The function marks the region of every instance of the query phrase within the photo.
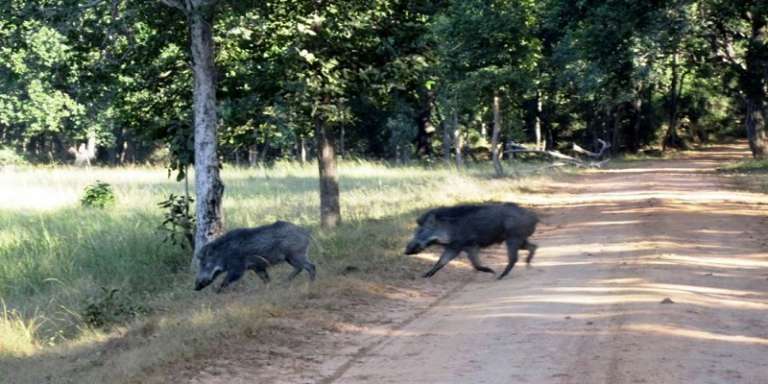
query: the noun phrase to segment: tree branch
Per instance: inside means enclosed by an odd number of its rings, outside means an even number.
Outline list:
[[[576,158],[564,154],[558,151],[550,150],[543,150],[531,149],[520,144],[511,142],[508,146],[513,147],[503,152],[508,153],[532,153],[544,155],[554,159],[561,160],[571,165],[584,168],[600,168],[609,161],[607,160],[586,162]],[[602,147],[600,151],[596,153],[588,151],[574,144],[574,151],[578,153],[582,153],[594,158],[599,159],[610,146],[610,144],[600,139],[598,139]],[[560,166],[561,163],[556,162],[554,166]]]

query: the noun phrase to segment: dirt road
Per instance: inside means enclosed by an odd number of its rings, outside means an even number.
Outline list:
[[[746,155],[735,147],[720,147],[678,160],[639,163],[634,168],[600,171],[560,183],[554,195],[531,195],[529,203],[538,204],[545,217],[535,240],[541,245],[533,268],[516,268],[507,280],[495,282],[482,275],[381,342],[337,369],[322,382],[339,384],[377,383],[768,383],[768,215],[768,199],[761,195],[726,191],[719,176],[709,172],[724,160]],[[484,259],[499,267],[504,260],[501,247],[485,252]]]

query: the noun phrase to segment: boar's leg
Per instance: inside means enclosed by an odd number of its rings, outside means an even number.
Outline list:
[[[316,268],[314,264],[308,261],[304,261],[303,267],[308,273],[311,281],[314,281],[316,277]]]
[[[289,281],[295,278],[302,270],[306,270],[308,272],[310,280],[314,282],[316,275],[316,268],[314,264],[305,259],[303,260],[296,260],[289,257],[286,261],[295,269],[288,275],[287,280]]]
[[[526,240],[523,244],[520,249],[524,249],[528,251],[528,256],[527,256],[525,261],[527,265],[531,265],[530,264],[533,258],[538,247],[537,245]]]
[[[288,277],[287,280],[291,280],[297,276],[302,270],[306,270],[309,275],[310,280],[314,282],[316,275],[316,268],[314,264],[309,261],[308,256],[308,248],[301,252],[296,255],[289,255],[286,260],[294,269]]]
[[[244,275],[244,270],[240,269],[235,269],[228,271],[222,283],[217,291],[219,293],[226,287],[240,279]]]
[[[523,246],[524,239],[522,243],[520,240],[513,238],[506,240],[507,249],[508,255],[508,264],[505,269],[502,273],[498,278],[500,280],[503,278],[511,271],[518,260],[518,250]]]
[[[271,279],[269,275],[265,269],[253,269],[253,270],[260,278],[265,284],[269,284]]]
[[[449,248],[445,248],[445,249],[439,260],[436,263],[428,272],[423,275],[424,278],[428,278],[433,276],[436,272],[442,268],[458,255],[460,251],[453,249]]]
[[[495,274],[494,270],[488,267],[481,265],[478,258],[479,248],[480,247],[475,246],[468,248],[466,250],[470,264],[478,271],[490,273]]]
[[[286,261],[294,268],[293,270],[288,276],[286,280],[289,281],[293,280],[303,269],[301,265],[299,265],[290,259]]]

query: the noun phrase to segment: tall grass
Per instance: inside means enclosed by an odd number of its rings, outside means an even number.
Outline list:
[[[212,301],[190,292],[192,278],[187,269],[191,253],[163,242],[162,232],[157,230],[163,214],[156,205],[170,193],[181,194],[184,186],[168,178],[164,169],[136,167],[132,168],[23,168],[0,172],[0,296],[4,301],[0,313],[0,368],[5,364],[25,364],[25,356],[40,360],[49,353],[98,343],[110,330],[154,315],[158,324],[175,324],[172,319],[189,315],[173,312],[193,307],[198,323],[209,324],[212,316],[236,316],[242,308],[223,313],[211,310]],[[350,265],[359,271],[359,280],[413,277],[415,272],[399,254],[419,212],[427,207],[458,202],[493,200],[513,200],[521,185],[534,189],[544,178],[492,179],[489,167],[477,167],[461,173],[449,168],[395,167],[373,162],[341,162],[340,176],[343,224],[337,231],[320,231],[316,169],[315,165],[279,164],[270,168],[224,168],[223,177],[226,188],[223,208],[227,227],[256,226],[282,219],[312,228],[320,246],[311,250],[323,289],[333,291],[356,282],[340,275]],[[98,180],[111,184],[116,194],[116,204],[106,209],[83,208],[78,204],[84,188]],[[300,301],[307,293],[281,290],[268,305],[279,309],[280,303]],[[162,343],[166,353],[179,341],[170,336]],[[103,329],[94,329],[93,312],[103,317]],[[136,356],[138,368],[149,363]],[[245,279],[244,286],[257,279]],[[514,165],[519,170],[531,166]]]

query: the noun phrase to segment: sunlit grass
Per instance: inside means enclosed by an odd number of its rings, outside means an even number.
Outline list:
[[[270,313],[280,313],[294,304],[319,295],[365,295],[375,282],[415,276],[415,259],[402,257],[402,248],[420,211],[429,207],[467,201],[515,200],[521,187],[533,192],[547,181],[545,176],[493,179],[490,166],[475,166],[460,173],[449,167],[391,166],[377,162],[351,161],[340,163],[341,200],[343,223],[338,231],[320,231],[317,169],[315,164],[282,163],[268,168],[223,168],[225,187],[224,208],[226,228],[267,224],[279,218],[312,228],[319,245],[311,248],[311,257],[318,265],[320,282],[310,287],[305,284],[262,286],[254,279],[247,278],[239,285],[255,292],[225,297],[232,305],[221,305],[221,296],[191,292],[192,277],[187,270],[191,253],[163,242],[163,234],[157,230],[163,214],[156,204],[170,193],[183,194],[184,184],[175,182],[163,168],[18,168],[0,172],[0,297],[5,303],[0,319],[0,369],[20,372],[34,364],[44,367],[16,377],[21,382],[37,382],[46,372],[63,369],[49,356],[68,356],[108,345],[109,340],[127,338],[135,327],[143,328],[148,320],[157,341],[121,351],[121,367],[101,367],[101,374],[118,371],[129,377],[155,364],[195,352],[224,333],[258,328],[258,320]],[[83,318],[86,305],[98,302],[115,289],[115,322],[105,329],[92,329]],[[79,201],[85,187],[99,180],[113,185],[117,204],[106,209],[81,208]],[[534,165],[508,164],[518,174],[528,174],[538,168]],[[351,264],[360,272],[348,278],[339,273]],[[84,369],[82,379],[96,377]],[[277,267],[278,278],[287,268]]]
[[[718,170],[728,176],[737,188],[757,192],[768,193],[768,159],[758,160],[752,158],[747,160],[726,164]]]
[[[759,160],[753,159],[750,159],[742,161],[727,164],[720,168],[722,171],[741,172],[768,172],[768,159]]]

